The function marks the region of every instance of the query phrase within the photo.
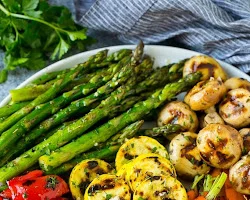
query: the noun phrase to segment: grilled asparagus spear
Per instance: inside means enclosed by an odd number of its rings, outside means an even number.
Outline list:
[[[0,118],[5,117],[5,118],[9,116],[15,112],[19,110],[28,104],[30,102],[22,102],[20,103],[16,103],[9,105],[4,106],[0,108]]]
[[[45,74],[40,77],[31,83],[33,84],[23,88],[11,90],[10,92],[11,96],[13,102],[18,102],[32,100],[34,99],[45,92],[54,84],[56,80],[69,71],[69,69],[65,69],[65,70],[48,73]],[[98,64],[97,62],[96,67],[98,69],[94,69],[95,71],[89,74],[84,74],[77,79],[72,81],[64,90],[64,91],[68,91],[73,89],[74,86],[84,83],[86,83],[94,76],[98,73],[103,73],[106,68],[107,67],[99,69],[100,65],[107,66],[113,64],[111,63],[116,63],[123,59],[123,58],[131,55],[132,54],[132,50],[127,49],[123,49],[113,53],[110,55],[100,63]]]
[[[89,60],[82,64],[80,64],[76,67],[72,69],[67,73],[66,73],[64,77],[60,78],[54,83],[52,87],[43,94],[39,96],[27,105],[21,109],[14,113],[2,122],[0,124],[0,134],[2,133],[9,128],[18,121],[33,110],[37,105],[47,102],[57,96],[58,93],[64,88],[81,72],[90,70],[93,64],[102,62],[106,57],[107,56],[107,52],[108,51],[104,50],[89,58]]]
[[[142,102],[137,103],[134,107],[127,112],[123,114],[118,117],[111,120],[105,124],[89,133],[85,134],[76,140],[62,147],[48,155],[41,156],[39,159],[39,162],[42,169],[47,170],[57,167],[61,164],[70,160],[79,154],[88,150],[93,147],[95,143],[103,142],[113,135],[129,123],[133,122],[140,119],[151,110],[161,105],[161,103],[168,99],[172,98],[181,92],[185,91],[189,87],[194,85],[200,78],[200,74],[196,73],[186,77],[177,82],[168,84],[161,90],[154,93],[151,97],[146,100]]]
[[[76,158],[71,160],[68,162],[63,164],[57,168],[56,168],[51,171],[45,172],[48,174],[62,174],[70,170],[77,164],[83,160],[93,158],[105,159],[115,155],[120,147],[124,142],[126,139],[130,139],[131,138],[135,135],[142,125],[143,121],[142,120],[134,123],[126,127],[119,133],[114,136],[107,141],[101,149],[96,150],[86,153],[81,154],[81,155]]]
[[[129,66],[121,69],[121,71],[118,71],[113,78],[112,77],[114,72],[121,67],[119,64],[110,67],[110,71],[106,72],[108,73],[102,77],[99,75],[97,75],[91,79],[90,83],[88,83],[71,91],[67,92],[60,96],[47,103],[40,106],[30,113],[9,129],[2,134],[0,138],[0,149],[1,155],[0,157],[4,157],[10,148],[9,147],[13,144],[24,134],[29,131],[33,127],[47,117],[48,115],[56,113],[59,109],[82,96],[82,93],[87,94],[91,92],[96,88],[102,85],[107,81],[112,78],[108,83],[101,87],[97,91],[98,95],[112,91],[117,86],[125,81],[129,78],[131,74],[128,70]],[[92,103],[98,99],[96,94],[84,100],[88,102],[88,106],[91,102]],[[50,123],[52,119],[45,121]],[[11,134],[14,132],[16,134]]]
[[[200,79],[201,76],[200,73],[195,73],[187,76],[177,82],[168,84],[161,90],[156,91],[153,95],[146,100],[138,103],[131,109],[125,113],[122,114],[118,117],[114,118],[98,128],[90,132],[83,135],[78,141],[80,140],[80,144],[83,140],[84,142],[80,152],[84,152],[88,150],[93,147],[96,142],[103,142],[123,128],[129,124],[140,119],[151,110],[159,106],[168,99],[172,99],[176,95],[181,92],[182,92],[196,84]],[[55,134],[47,140],[39,144],[26,152],[0,169],[0,184],[4,184],[6,180],[7,180],[21,173],[37,162],[38,158],[46,152],[46,148],[52,151],[65,144],[65,140],[68,135],[61,135],[62,132],[58,132],[57,131],[58,135]],[[80,130],[79,126],[72,127],[68,130],[74,130],[76,133]],[[68,155],[62,160],[70,160],[72,156],[68,156]],[[82,120],[82,125],[84,122]],[[72,152],[72,149],[69,150]]]
[[[22,125],[27,123],[29,119],[32,123],[29,128],[32,128],[34,125],[34,121],[38,123],[41,118],[41,110],[44,117],[46,117],[51,111],[55,112],[60,109],[60,104],[64,103],[65,98],[67,98],[67,102],[71,102],[72,98],[77,98],[82,95],[82,91],[85,95],[86,94],[92,91],[96,87],[100,86],[105,82],[112,78],[112,79],[103,86],[100,87],[97,91],[90,95],[84,98],[75,101],[65,108],[56,113],[49,118],[42,122],[38,127],[34,129],[29,132],[27,137],[23,140],[19,141],[15,149],[6,148],[15,142],[19,137],[17,135],[13,135],[13,139],[7,143],[0,147],[3,151],[0,157],[4,158],[0,162],[0,167],[15,153],[23,149],[36,138],[47,131],[65,121],[74,115],[80,109],[85,109],[93,103],[102,98],[106,94],[108,94],[118,86],[129,78],[131,74],[131,71],[129,71],[130,66],[125,66],[123,69],[122,66],[130,61],[130,57],[126,57],[122,62],[110,67],[110,73],[107,73],[101,77],[98,75],[91,79],[90,83],[77,88],[72,91],[79,91],[72,94],[68,92],[63,95],[44,105],[39,109],[35,110],[24,118],[26,121],[21,120],[22,123],[17,124],[7,131],[9,132],[15,129],[17,134],[22,135],[26,131],[22,129]],[[112,77],[115,72],[121,68],[122,69],[115,74],[113,78]],[[1,142],[1,136],[0,138],[0,144]]]

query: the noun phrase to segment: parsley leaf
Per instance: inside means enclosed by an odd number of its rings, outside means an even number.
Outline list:
[[[35,10],[37,7],[39,3],[39,0],[23,0],[22,3],[22,11],[24,15],[25,13],[25,15],[37,18],[40,18],[41,17],[42,11],[35,11]]]
[[[51,59],[54,60],[55,60],[57,56],[60,58],[67,52],[70,46],[69,45],[66,41],[61,38],[60,37],[60,41],[56,47],[52,55],[51,54]]]
[[[95,42],[93,39],[88,37],[86,33],[86,28],[77,25],[73,20],[70,12],[66,7],[60,6],[52,6],[43,0],[0,0],[0,48],[5,51],[5,56],[4,61],[5,65],[5,69],[0,72],[1,80],[0,78],[0,83],[6,81],[7,74],[6,70],[15,70],[16,67],[23,67],[32,70],[36,70],[45,67],[49,60],[49,59],[54,60],[60,59],[73,47],[77,48],[82,51],[86,49],[87,46]]]
[[[69,31],[67,32],[69,37],[72,41],[74,41],[78,39],[82,39],[80,40],[86,39],[86,29],[81,29],[83,30],[72,32]]]
[[[24,12],[27,11],[31,10],[35,10],[37,7],[39,3],[39,0],[23,0],[22,3],[22,8]]]
[[[18,1],[14,0],[2,0],[3,3],[6,8],[11,12],[19,12],[21,10],[21,6]]]

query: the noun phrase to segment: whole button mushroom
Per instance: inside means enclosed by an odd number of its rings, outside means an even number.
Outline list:
[[[202,160],[198,149],[196,143],[197,134],[192,132],[183,132],[174,137],[171,141],[169,147],[169,152],[170,160],[173,164],[176,170],[177,174],[183,178],[190,179],[192,179],[197,175],[207,174],[210,170],[210,166],[209,166]]]
[[[239,88],[243,88],[246,89],[250,91],[250,82],[245,79],[237,77],[232,77],[230,78],[225,81],[225,85],[228,91],[229,90],[235,89]]]
[[[239,132],[241,135],[243,139],[243,155],[248,154],[246,153],[250,152],[250,128],[243,128],[239,130]]]
[[[235,190],[240,193],[250,195],[250,175],[249,177],[250,171],[250,156],[249,154],[247,155],[242,157],[241,160],[240,160],[230,168],[229,173],[229,178],[230,182]]]
[[[199,131],[197,139],[197,147],[199,150],[202,158],[207,164],[217,168],[224,169],[228,169],[240,159],[242,153],[243,145],[243,140],[239,132],[234,128],[228,125],[218,124],[208,124],[207,126]]]
[[[167,104],[166,105],[161,111],[158,118],[157,122],[158,126],[162,126],[168,124],[178,124],[182,126],[184,131],[191,131],[195,132],[197,130],[198,126],[198,119],[196,113],[190,109],[190,108],[186,103],[179,101],[174,101]]]
[[[204,55],[196,55],[198,56],[194,56],[187,61],[185,63],[183,70],[183,76],[185,76],[191,73],[193,73],[197,71],[200,71],[202,74],[202,80],[207,80],[211,77],[214,77],[215,79],[219,78],[223,81],[225,81],[227,79],[227,75],[223,68],[221,66],[216,60],[211,57]]]
[[[205,110],[213,106],[219,102],[223,97],[226,93],[226,88],[223,82],[219,79],[215,79],[211,78],[211,79],[206,81],[202,81],[198,83],[186,94],[184,98],[184,102],[188,104],[191,108],[192,110],[196,111]]]
[[[248,126],[250,123],[250,92],[246,89],[242,88],[239,88],[231,90],[227,93],[227,95],[220,104],[219,107],[219,113],[220,115],[226,123],[236,128],[242,128]]]

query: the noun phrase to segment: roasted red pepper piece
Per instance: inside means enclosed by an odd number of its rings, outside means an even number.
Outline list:
[[[0,200],[3,200],[3,197],[9,199],[13,198],[12,197],[12,194],[10,189],[8,188],[6,189],[1,193],[0,194]]]
[[[60,200],[62,195],[68,193],[69,189],[67,184],[63,179],[56,175],[52,175],[42,176],[43,172],[40,170],[35,170],[23,176],[17,177],[14,178],[7,182],[9,188],[4,191],[0,194],[0,197],[16,200]]]
[[[27,200],[26,195],[29,183],[34,181],[37,178],[42,176],[43,174],[44,173],[40,170],[35,170],[33,171],[32,171],[27,174],[22,176],[16,177],[12,179],[7,182],[8,186],[11,191],[12,195],[12,199],[15,200],[22,200],[26,198]]]

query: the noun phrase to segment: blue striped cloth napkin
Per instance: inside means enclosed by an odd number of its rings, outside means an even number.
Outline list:
[[[208,55],[215,57],[240,68],[243,72],[250,73],[250,0],[95,0],[75,0],[76,17],[79,23],[89,28],[111,32],[117,34],[122,41],[135,44],[140,39],[147,43],[155,43],[169,39],[174,39],[183,44],[189,48]]]

